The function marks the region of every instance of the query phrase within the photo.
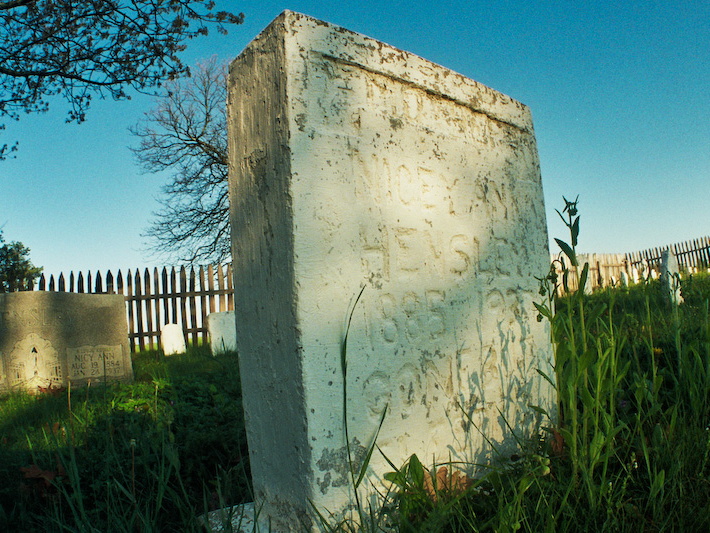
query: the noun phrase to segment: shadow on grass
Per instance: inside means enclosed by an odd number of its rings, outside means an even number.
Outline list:
[[[0,397],[0,527],[4,531],[119,531],[200,530],[195,517],[209,510],[250,500],[250,476],[243,418],[237,356],[232,353],[211,357],[208,347],[198,347],[183,355],[166,357],[160,352],[143,352],[134,357],[135,383],[129,384],[113,383],[38,395],[15,392]]]

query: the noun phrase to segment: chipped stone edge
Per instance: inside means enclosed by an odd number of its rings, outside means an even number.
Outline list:
[[[418,88],[436,97],[448,99],[475,112],[482,113],[492,120],[503,123],[528,133],[534,132],[530,109],[520,102],[502,93],[448,68],[409,52],[399,49],[375,39],[334,24],[324,22],[304,14],[286,10],[274,20],[271,24],[283,23],[287,29],[287,40],[294,39],[299,42],[303,27],[308,27],[311,39],[306,45],[310,51],[334,62],[372,72]],[[399,67],[394,68],[389,64],[393,62]],[[333,40],[338,41],[334,51]]]
[[[316,38],[306,43],[310,52],[336,63],[361,69],[388,77],[401,83],[413,86],[438,97],[448,99],[475,112],[483,114],[490,119],[515,128],[530,134],[534,134],[532,115],[528,106],[494,89],[441,65],[378,40],[328,22],[323,21],[301,13],[285,10],[255,37],[239,55],[253,46],[274,30],[274,26],[281,25],[286,29],[286,40],[295,40],[300,46],[300,30],[306,26]],[[328,43],[329,36],[340,41],[336,52]],[[396,58],[401,67],[395,70],[388,65],[388,60]]]

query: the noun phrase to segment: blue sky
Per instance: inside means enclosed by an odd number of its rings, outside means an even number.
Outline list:
[[[364,34],[431,60],[513,97],[531,107],[536,131],[551,237],[566,237],[553,208],[562,208],[562,196],[580,197],[581,221],[580,250],[588,252],[626,252],[683,241],[710,234],[710,0],[605,2],[489,0],[485,2],[340,2],[272,1],[218,2],[218,7],[246,13],[245,24],[232,28],[228,36],[214,35],[191,43],[184,57],[188,65],[215,55],[225,61],[234,57],[283,9],[301,12]],[[135,94],[130,102],[96,101],[83,124],[64,124],[67,107],[63,101],[53,101],[49,114],[23,116],[19,122],[9,123],[0,140],[21,143],[16,159],[0,163],[0,223],[7,241],[20,241],[31,248],[32,261],[49,273],[124,269],[164,264],[144,251],[148,243],[142,235],[149,225],[165,177],[142,174],[128,147],[136,143],[128,131],[155,102],[151,97]]]

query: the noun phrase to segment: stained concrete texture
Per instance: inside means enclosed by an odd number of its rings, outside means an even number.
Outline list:
[[[424,461],[463,461],[469,473],[496,456],[491,444],[504,453],[516,447],[512,429],[521,438],[535,435],[543,421],[530,404],[551,411],[555,402],[552,388],[537,371],[552,375],[552,353],[548,325],[536,321],[537,280],[549,271],[548,241],[537,148],[529,108],[511,98],[420,57],[325,22],[287,11],[274,20],[230,65],[228,107],[231,218],[233,245],[237,341],[256,505],[277,531],[315,529],[312,505],[325,516],[348,517],[354,502],[351,468],[359,469],[382,421],[376,444],[396,466],[415,453]],[[378,451],[371,456],[361,493],[366,503],[391,467]],[[346,350],[342,350],[347,318],[353,309]]]
[[[116,380],[131,380],[133,376],[128,336],[124,295],[96,294],[83,294],[37,291],[0,294],[0,389],[25,389],[31,391],[65,386]]]

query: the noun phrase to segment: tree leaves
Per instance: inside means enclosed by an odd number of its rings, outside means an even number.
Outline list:
[[[226,32],[225,25],[242,23],[244,15],[213,11],[215,2],[199,0],[173,0],[167,3],[143,0],[121,3],[110,0],[88,0],[81,2],[70,0],[35,0],[30,2],[17,0],[0,2],[0,119],[18,120],[22,113],[46,112],[51,97],[59,95],[69,103],[67,122],[84,122],[93,95],[123,99],[129,98],[127,88],[143,92],[159,87],[164,80],[175,79],[190,72],[178,57],[188,39],[207,34],[209,25],[215,25],[220,32]],[[4,158],[10,148],[0,145],[0,159]]]
[[[36,267],[29,261],[29,254],[30,250],[20,242],[11,242],[0,247],[0,293],[28,290],[42,271],[42,267]],[[0,232],[0,245],[4,242]]]

